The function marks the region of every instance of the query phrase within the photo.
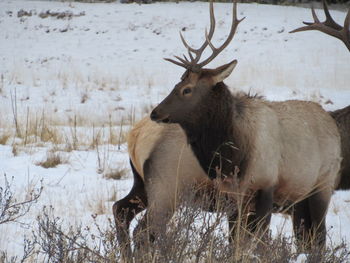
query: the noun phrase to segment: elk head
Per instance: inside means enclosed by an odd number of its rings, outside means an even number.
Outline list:
[[[210,98],[213,94],[209,94],[216,91],[218,84],[230,75],[237,63],[237,59],[231,62],[215,69],[205,69],[203,67],[212,61],[232,40],[236,31],[238,24],[245,18],[237,20],[237,3],[234,1],[233,8],[232,23],[230,32],[224,43],[218,48],[213,45],[211,41],[215,30],[215,20],[213,8],[213,2],[210,2],[210,30],[205,35],[206,39],[200,48],[196,49],[189,46],[180,32],[181,39],[188,52],[188,56],[181,57],[175,56],[176,60],[166,58],[166,60],[186,69],[180,81],[171,92],[151,113],[151,119],[154,121],[168,123],[180,123],[186,118],[197,115],[194,113],[199,110],[199,104],[204,102],[204,98]],[[201,55],[208,45],[211,48],[212,52],[208,58],[200,62]]]
[[[323,6],[326,19],[324,22],[320,22],[313,7],[311,9],[314,22],[303,22],[306,26],[301,27],[294,30],[289,33],[292,33],[313,30],[320,31],[324,33],[339,39],[345,44],[350,52],[350,8],[344,21],[344,25],[342,26],[336,23],[331,16],[326,3],[326,0],[323,0]]]

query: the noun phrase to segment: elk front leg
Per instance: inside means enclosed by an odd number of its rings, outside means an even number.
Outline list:
[[[134,218],[137,214],[144,210],[147,206],[147,199],[144,184],[142,179],[136,171],[131,162],[131,166],[134,174],[134,184],[131,190],[127,196],[120,200],[114,203],[113,208],[113,213],[115,221],[117,233],[117,238],[121,251],[122,257],[125,262],[132,262],[132,255],[130,243],[129,230],[130,223]]]
[[[248,229],[253,233],[257,233],[258,237],[262,237],[266,236],[271,219],[271,217],[273,206],[273,188],[270,188],[266,189],[262,189],[257,191],[255,199],[255,214],[248,217]]]

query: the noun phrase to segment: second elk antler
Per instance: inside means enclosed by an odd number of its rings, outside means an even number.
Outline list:
[[[164,59],[168,61],[192,71],[195,72],[199,71],[202,68],[209,63],[219,54],[226,48],[233,38],[235,34],[238,24],[243,21],[245,17],[241,19],[237,19],[237,3],[238,2],[234,1],[232,15],[232,23],[230,32],[225,42],[221,46],[217,48],[212,44],[211,40],[214,34],[215,28],[215,17],[213,7],[213,1],[210,1],[210,27],[209,34],[206,30],[205,35],[205,40],[200,48],[196,49],[190,46],[186,41],[180,31],[180,35],[181,39],[184,45],[187,49],[189,58],[187,58],[184,54],[183,58],[175,55],[176,60],[168,58]],[[201,62],[199,62],[202,54],[208,45],[209,45],[212,50],[212,54],[206,59]]]
[[[313,7],[311,9],[314,22],[303,22],[306,26],[301,27],[294,30],[289,33],[291,33],[312,30],[317,30],[337,38],[341,40],[345,44],[350,52],[350,8],[344,21],[344,25],[342,26],[335,22],[331,16],[327,5],[325,0],[323,0],[323,6],[326,19],[324,22],[320,22]]]

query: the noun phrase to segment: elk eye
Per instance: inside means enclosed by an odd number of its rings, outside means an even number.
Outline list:
[[[185,88],[182,92],[183,95],[187,95],[191,93],[193,91],[189,88]]]

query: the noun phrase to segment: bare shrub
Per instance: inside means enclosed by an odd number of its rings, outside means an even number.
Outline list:
[[[33,241],[27,238],[25,238],[24,241],[23,250],[23,254],[20,258],[20,256],[9,256],[7,252],[5,251],[0,251],[0,263],[14,263],[21,262],[21,263],[30,261],[30,258],[33,256],[34,252],[34,245]]]
[[[148,232],[147,227],[139,232],[135,231],[133,240],[135,249],[132,253],[133,259],[129,258],[129,262],[153,263],[178,262],[208,263],[229,262],[260,262],[287,263],[295,261],[299,255],[293,248],[293,240],[280,234],[276,237],[268,239],[262,245],[254,238],[241,242],[239,247],[235,246],[236,242],[228,243],[228,234],[226,217],[223,212],[213,213],[207,213],[198,208],[187,206],[182,206],[168,225],[168,232],[152,242],[148,239],[144,240],[144,234]],[[27,250],[36,257],[35,262],[41,262],[44,258],[46,262],[87,262],[104,263],[121,262],[119,246],[116,239],[116,233],[113,220],[109,219],[102,226],[96,221],[97,216],[93,216],[93,224],[88,227],[79,226],[75,227],[71,226],[64,227],[68,224],[62,219],[54,215],[53,207],[44,207],[42,213],[38,216],[32,239],[27,241]],[[309,254],[305,254],[306,262],[338,263],[343,262],[348,262],[350,258],[347,244],[345,242],[335,247],[330,247],[325,250],[316,250]],[[14,260],[2,261],[1,257],[6,258],[6,252],[0,255],[0,262],[19,262]],[[144,225],[146,216],[138,220],[139,225]]]
[[[216,213],[203,212],[203,207],[209,200],[205,199],[200,203],[194,203],[192,198],[187,200],[193,205],[187,204],[180,206],[172,220],[168,224],[167,231],[151,242],[148,236],[150,230],[147,225],[147,214],[137,220],[138,225],[134,231],[133,243],[134,249],[128,262],[156,263],[175,262],[207,263],[236,262],[261,262],[284,263],[294,262],[300,254],[294,250],[293,238],[287,238],[281,233],[274,237],[270,237],[262,241],[254,237],[249,239],[228,241],[229,234],[226,215],[232,208],[220,202],[216,209]],[[82,262],[107,263],[122,262],[119,245],[116,239],[117,233],[112,219],[106,219],[103,224],[97,222],[97,215],[92,215],[93,223],[86,227],[81,226],[73,227],[63,219],[55,215],[53,207],[44,207],[36,220],[31,238],[25,238],[24,247],[24,257],[8,257],[6,251],[0,251],[0,263],[15,262]],[[323,250],[319,249],[303,255],[307,262],[335,263],[346,262],[350,261],[350,254],[347,244],[344,242],[334,247],[330,246]],[[238,239],[243,237],[237,235]]]
[[[15,198],[15,194],[12,188],[13,178],[10,183],[5,173],[4,178],[4,186],[0,187],[0,224],[19,223],[19,220],[28,213],[32,206],[32,205],[36,203],[41,195],[43,189],[42,185],[38,187],[34,187],[26,196],[25,200],[19,201]],[[9,263],[26,262],[32,255],[34,251],[34,245],[33,241],[25,237],[23,243],[23,251],[22,256],[9,256],[7,252],[0,249],[0,263]]]
[[[52,207],[44,207],[42,213],[37,219],[37,229],[33,232],[34,243],[39,257],[47,258],[46,262],[117,262],[117,255],[116,234],[112,225],[112,221],[110,219],[108,222],[107,228],[103,228],[94,221],[94,226],[95,230],[92,234],[90,227],[85,227],[79,226],[75,228],[70,226],[66,231],[63,226],[63,220],[54,215],[54,211]]]
[[[13,179],[10,183],[5,173],[4,178],[5,185],[0,187],[0,224],[8,223],[13,222],[18,222],[18,219],[22,217],[28,213],[33,204],[35,204],[39,198],[42,192],[43,186],[38,187],[34,187],[28,194],[25,200],[18,202],[16,198],[14,197],[14,193],[12,189],[12,185]]]
[[[150,229],[147,225],[147,215],[142,218],[135,230],[133,240],[135,249],[132,251],[135,262],[206,262],[210,263],[219,262],[261,262],[284,263],[292,262],[297,259],[301,252],[296,251],[293,238],[284,236],[282,232],[272,238],[269,231],[263,239],[258,235],[250,236],[241,233],[247,232],[248,226],[244,217],[237,219],[243,223],[239,227],[236,223],[235,229],[238,234],[234,235],[232,242],[229,241],[229,231],[228,227],[227,214],[234,211],[234,207],[224,200],[218,203],[215,209],[216,213],[203,212],[203,207],[210,201],[206,198],[200,203],[194,206],[195,203],[191,196],[187,204],[180,207],[172,220],[168,224],[167,232],[162,234],[153,242],[149,241],[154,237],[149,236]],[[336,247],[328,246],[326,250],[317,248],[306,254],[307,262],[347,262],[350,258],[348,246],[344,242]]]

